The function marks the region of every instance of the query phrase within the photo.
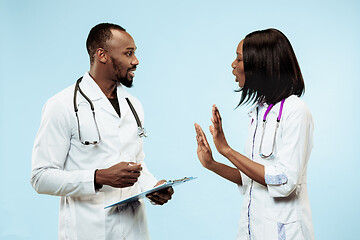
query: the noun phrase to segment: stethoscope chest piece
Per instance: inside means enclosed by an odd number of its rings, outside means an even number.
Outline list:
[[[141,127],[138,127],[138,136],[141,137],[147,137],[148,136],[146,132],[145,128]]]

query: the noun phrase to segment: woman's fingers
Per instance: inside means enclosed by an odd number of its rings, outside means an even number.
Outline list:
[[[213,117],[216,122],[217,123],[221,123],[221,119],[222,121],[219,110],[215,104],[213,106]]]
[[[202,145],[203,144],[202,139],[202,135],[199,128],[200,126],[195,123],[194,126],[195,124],[196,137],[198,144],[198,145]]]
[[[203,131],[199,125],[199,127],[202,135],[202,139],[205,146],[209,149],[210,149],[210,147],[207,140],[205,133]]]
[[[208,143],[205,135],[202,129],[199,125],[195,123],[195,129],[197,134],[196,138],[197,138],[198,145],[201,147],[202,146],[208,148],[206,149],[210,149],[210,147]]]
[[[212,108],[212,116],[211,121],[214,123],[212,124],[217,124],[218,123],[218,119],[216,113],[216,105],[214,104]]]
[[[212,110],[212,116],[211,120],[213,124],[215,129],[217,130],[221,130],[221,123],[222,125],[221,120],[222,120],[218,109],[214,103]]]

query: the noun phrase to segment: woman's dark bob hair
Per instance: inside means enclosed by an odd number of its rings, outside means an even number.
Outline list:
[[[242,93],[239,105],[246,103],[253,103],[261,102],[269,104],[275,104],[283,99],[293,95],[301,96],[304,92],[305,87],[301,71],[291,44],[285,35],[277,29],[265,29],[267,30],[256,31],[249,34],[245,37],[243,44],[243,55],[245,78],[245,83],[243,89],[236,90]]]

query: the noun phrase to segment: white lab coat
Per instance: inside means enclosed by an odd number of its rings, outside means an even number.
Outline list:
[[[144,162],[143,141],[138,135],[136,121],[124,97],[129,98],[137,112],[142,123],[144,118],[143,110],[139,101],[128,93],[120,84],[117,88],[117,93],[121,114],[120,119],[112,105],[92,78],[86,72],[80,85],[81,89],[94,103],[96,118],[102,141],[97,145],[84,145],[79,141],[78,128],[73,106],[74,84],[48,100],[43,109],[41,124],[34,145],[32,159],[32,171],[31,182],[37,193],[61,196],[59,218],[59,240],[118,239],[141,240],[149,239],[144,203],[133,204],[126,207],[103,208],[108,205],[152,187],[158,182],[148,170]],[[113,188],[109,186],[105,186],[98,191],[94,190],[94,171],[98,169],[107,168],[122,161],[142,163],[143,169],[137,183],[133,187],[123,188]],[[77,101],[82,139],[92,141],[98,138],[90,106],[83,96],[78,92]]]
[[[244,195],[237,240],[264,240],[262,239],[272,240],[285,239],[290,240],[303,239],[310,240],[314,238],[309,199],[308,198],[306,177],[307,171],[307,165],[313,145],[313,123],[311,114],[304,102],[294,95],[286,98],[279,127],[277,131],[274,153],[275,158],[269,159],[264,159],[260,157],[259,152],[261,137],[263,130],[263,117],[268,105],[259,106],[259,113],[257,114],[256,107],[248,114],[251,116],[247,143],[245,149],[245,155],[252,160],[265,166],[265,175],[266,187],[252,180],[241,172],[242,182],[242,186],[239,186],[240,190]],[[262,151],[265,155],[270,154],[272,147],[276,122],[280,107],[280,101],[272,108],[267,117],[267,123],[263,143]]]

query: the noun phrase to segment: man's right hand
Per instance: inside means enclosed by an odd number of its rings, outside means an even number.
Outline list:
[[[137,182],[139,175],[140,177],[140,172],[142,169],[141,164],[139,164],[132,162],[121,162],[117,164],[110,167],[106,169],[98,169],[96,172],[96,176],[95,180],[96,184],[103,185],[108,185],[117,188],[122,188],[129,187],[133,185]]]

